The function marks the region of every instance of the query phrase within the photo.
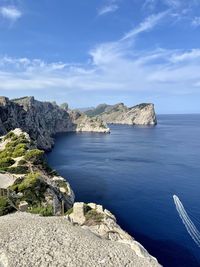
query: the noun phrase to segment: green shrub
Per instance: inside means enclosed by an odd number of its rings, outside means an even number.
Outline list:
[[[100,213],[99,214],[96,210],[92,209],[90,210],[85,214],[86,220],[86,224],[97,224],[101,223],[104,218],[104,215]]]
[[[0,168],[3,168],[8,167],[14,164],[15,162],[12,158],[8,157],[4,157],[6,158],[1,158],[0,161]]]
[[[25,160],[30,162],[34,164],[38,164],[42,163],[44,152],[44,151],[37,149],[33,149],[28,151],[27,152],[24,157]]]
[[[13,134],[15,133],[11,131],[11,132],[8,133],[4,138],[4,140],[11,139],[17,135]]]
[[[13,140],[7,143],[6,146],[6,150],[12,151],[16,150],[15,149],[18,145],[23,146],[21,145],[26,144],[30,142],[23,136],[21,135],[15,140]]]
[[[45,207],[44,207],[40,205],[38,206],[31,207],[33,208],[29,211],[32,213],[36,214],[40,214],[42,216],[53,216],[53,209],[52,205],[48,205]]]
[[[11,152],[7,150],[4,150],[0,152],[0,159],[8,157],[12,157],[12,150]]]
[[[26,166],[25,166],[17,165],[19,166],[11,167],[7,168],[7,171],[14,174],[27,174],[29,170],[30,169]]]
[[[24,159],[20,159],[22,160],[19,160],[18,164],[21,165],[23,165],[27,163]]]
[[[16,180],[12,186],[11,187],[10,186],[11,190],[17,191],[19,192],[35,186],[39,178],[39,174],[37,173],[31,173],[27,174],[24,178],[20,178]]]
[[[18,150],[13,152],[12,157],[14,158],[21,157],[25,155],[26,151],[25,149],[21,148],[22,149],[18,149]]]
[[[0,216],[6,215],[7,214],[14,210],[14,209],[10,204],[8,199],[5,195],[5,197],[1,196],[0,199]]]
[[[37,206],[41,205],[41,203],[45,201],[45,193],[48,187],[47,183],[45,183],[39,173],[29,173],[24,177],[22,178],[18,178],[10,188],[11,190],[16,192],[16,193],[20,192],[23,193],[23,196],[21,200],[24,200],[28,202],[29,206]]]
[[[37,173],[30,173],[26,175],[23,181],[19,186],[18,189],[19,191],[23,191],[25,189],[30,188],[36,185],[37,182],[39,178],[39,174]]]

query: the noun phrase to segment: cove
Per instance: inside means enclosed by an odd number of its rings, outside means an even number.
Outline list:
[[[200,250],[187,232],[176,210],[173,199],[173,195],[179,196],[185,207],[194,217],[200,220],[200,166],[199,162],[200,156],[200,115],[159,115],[157,127],[137,127],[117,125],[110,125],[111,134],[86,133],[68,133],[56,135],[55,146],[51,152],[47,153],[48,163],[70,182],[71,186],[75,193],[76,201],[91,202],[99,203],[114,213],[121,227],[129,233],[147,249],[163,265],[168,267],[195,267],[200,266]],[[200,223],[195,225],[200,231]]]

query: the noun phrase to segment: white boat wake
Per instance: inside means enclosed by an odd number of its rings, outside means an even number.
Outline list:
[[[177,210],[181,219],[185,226],[188,232],[197,245],[200,247],[200,233],[197,229],[192,221],[185,210],[183,205],[180,200],[176,195],[173,195],[174,202]]]

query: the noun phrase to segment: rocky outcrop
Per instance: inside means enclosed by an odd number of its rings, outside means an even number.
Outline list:
[[[48,102],[41,102],[34,99],[34,97],[27,97],[11,100],[5,97],[0,97],[0,135],[6,134],[8,132],[16,128],[20,128],[24,131],[28,133],[32,139],[36,140],[38,147],[46,150],[51,149],[54,143],[53,137],[56,133],[74,131],[82,131],[105,132],[109,132],[109,130],[106,125],[106,124],[101,121],[101,119],[96,119],[89,118],[84,114],[77,111],[71,111],[66,108],[66,104],[64,107],[59,107],[57,104]]]
[[[74,203],[73,210],[72,208],[71,213],[66,216],[67,220],[73,223],[78,225],[87,230],[89,230],[96,235],[103,239],[125,244],[134,251],[137,256],[142,259],[142,258],[146,260],[146,266],[160,266],[155,258],[151,256],[141,244],[136,241],[118,225],[115,216],[109,211],[105,209],[100,205],[94,203],[90,203],[86,204],[81,202],[77,203]]]
[[[94,115],[99,119],[103,120],[105,123],[112,124],[117,124],[138,125],[156,125],[157,123],[156,116],[154,108],[154,105],[150,103],[146,103],[140,104],[130,108],[126,107],[123,103],[118,103],[120,104],[112,105],[114,106],[103,104],[98,106],[95,110],[87,111],[87,114],[91,116]]]
[[[63,217],[39,217],[39,216],[21,212],[0,217],[0,266],[7,267],[41,267],[65,266],[74,267],[147,267],[156,267],[160,266],[156,260],[147,255],[146,256],[135,249],[132,249],[128,244],[121,242],[116,242],[102,238],[88,230],[84,229],[79,226],[74,226]]]
[[[8,197],[9,203],[17,209],[21,210],[26,208],[27,211],[38,213],[42,213],[47,212],[52,215],[60,215],[72,207],[74,202],[74,194],[68,182],[48,166],[43,155],[43,151],[37,149],[36,144],[33,142],[28,134],[17,128],[14,130],[9,132],[6,136],[2,136],[0,142],[0,188],[9,190],[9,195]],[[1,212],[1,206],[0,208],[0,215],[6,214],[6,210]]]
[[[91,118],[86,115],[85,114],[78,111],[71,111],[70,113],[70,117],[71,117],[73,122],[75,126],[74,130],[78,132],[92,132],[109,133],[109,131],[110,131],[106,124],[99,118],[95,117]]]

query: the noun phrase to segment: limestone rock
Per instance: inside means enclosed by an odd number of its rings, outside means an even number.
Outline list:
[[[54,143],[53,137],[56,133],[74,131],[108,132],[109,130],[106,125],[106,124],[101,121],[101,119],[92,119],[88,117],[84,114],[77,111],[70,111],[69,109],[63,108],[53,103],[47,102],[41,102],[34,99],[34,97],[25,97],[17,99],[11,100],[5,97],[0,97],[0,136],[5,134],[11,130],[19,128],[26,132],[30,135],[31,139],[36,140],[38,147],[46,150],[51,149]]]
[[[84,209],[84,203],[82,202],[77,202],[75,203],[74,204],[73,208],[73,212],[70,216],[70,219],[75,223],[80,224],[78,225],[83,225],[86,219],[85,220]]]
[[[149,262],[149,266],[160,266],[155,258],[149,254],[145,248],[141,244],[136,241],[126,232],[117,224],[115,216],[109,211],[105,209],[100,205],[93,203],[89,203],[87,204],[75,202],[74,204],[72,213],[66,217],[66,219],[81,226],[85,229],[90,231],[102,239],[110,240],[111,241],[125,244],[132,249],[137,256],[146,260]],[[88,225],[88,219],[89,218],[90,222]],[[93,223],[90,221],[93,220]]]
[[[98,106],[96,109],[98,110],[93,110],[90,112],[87,111],[87,114],[91,116],[92,114],[96,115],[95,119],[96,118],[103,120],[105,123],[112,124],[117,124],[138,125],[155,125],[157,124],[156,113],[155,115],[154,105],[150,103],[146,103],[140,104],[130,108],[126,107],[123,103],[118,103],[120,104],[112,105],[108,105]]]
[[[84,114],[80,112],[76,111],[71,111],[70,114],[70,118],[71,116],[73,123],[74,121],[75,129],[78,132],[94,132],[109,133],[110,131],[106,124],[101,119],[97,118],[90,118]]]
[[[25,201],[20,201],[19,206],[18,207],[19,211],[24,212],[28,210],[28,203]]]

